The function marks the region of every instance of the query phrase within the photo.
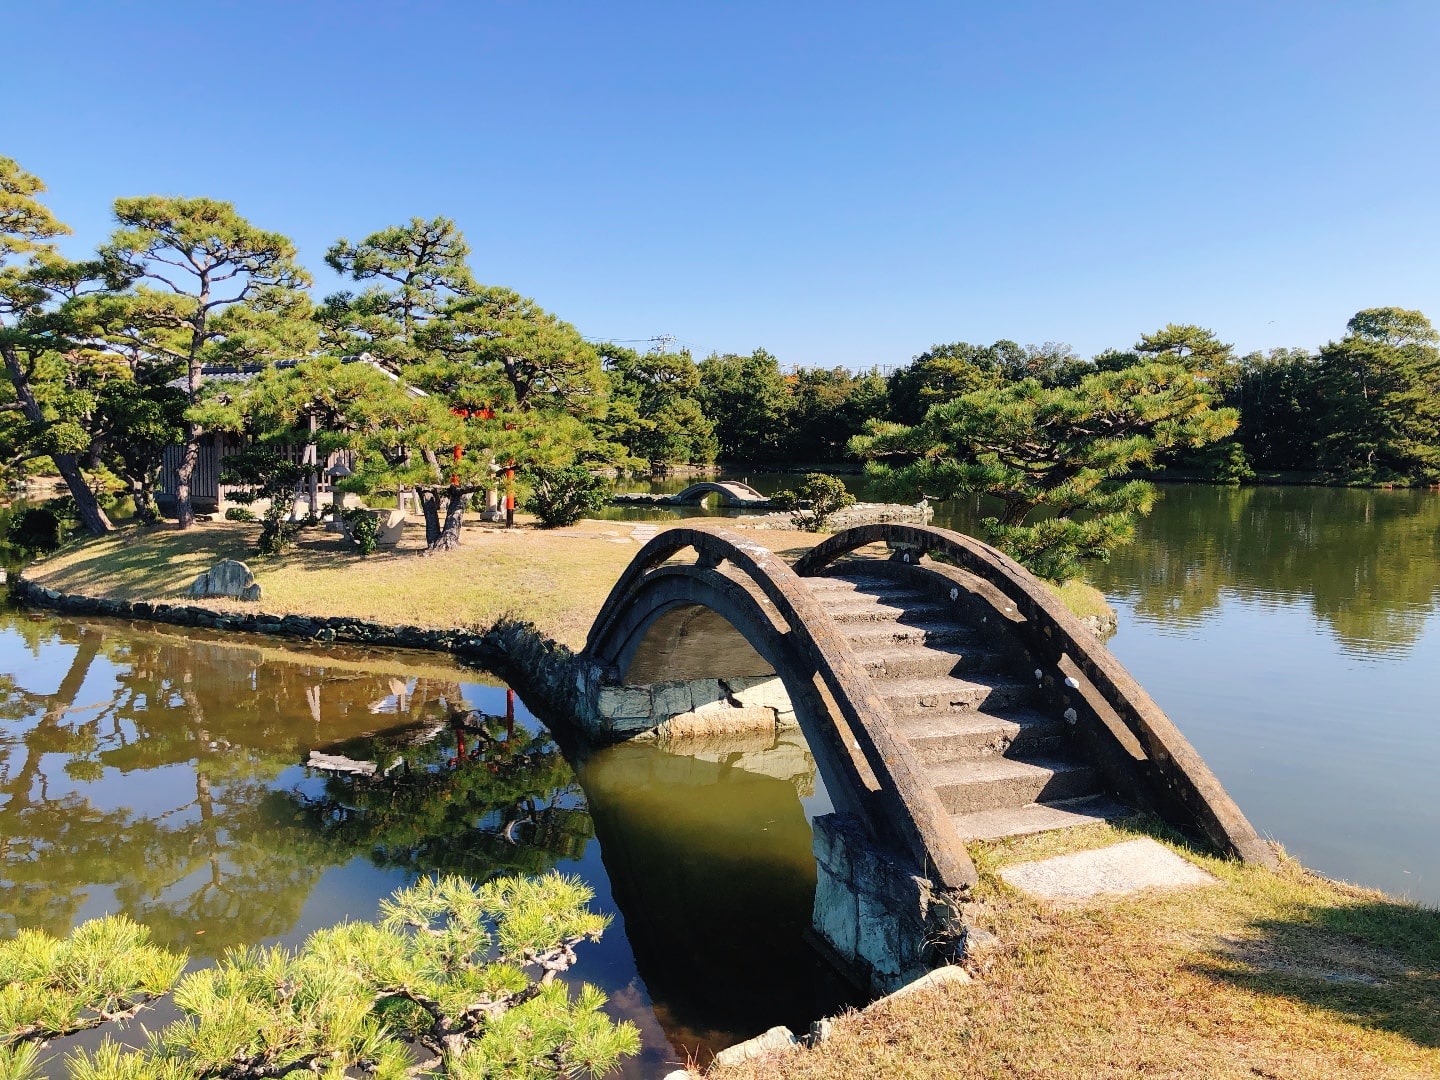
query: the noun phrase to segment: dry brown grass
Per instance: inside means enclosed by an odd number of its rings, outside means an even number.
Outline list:
[[[832,1039],[819,1048],[719,1073],[727,1080],[743,1078],[974,1077],[1086,1078],[1090,1077],[1279,1078],[1432,1078],[1440,1076],[1440,913],[1312,876],[1290,860],[1277,873],[1198,855],[1178,844],[1171,845],[1221,879],[1221,886],[1069,907],[1033,900],[1003,884],[994,873],[1003,864],[1116,842],[1134,829],[1165,834],[1146,822],[974,847],[982,877],[976,920],[999,936],[1002,946],[976,965],[976,982],[917,994],[839,1019]]]
[[[223,557],[246,561],[264,590],[259,608],[274,613],[348,617],[427,627],[489,626],[504,615],[534,622],[543,632],[572,647],[579,647],[609,590],[641,545],[631,537],[634,522],[585,521],[567,529],[539,530],[522,517],[522,527],[514,530],[480,524],[465,527],[461,549],[434,557],[420,557],[422,530],[413,524],[399,547],[361,558],[332,533],[308,529],[294,549],[278,557],[259,557],[253,551],[258,525],[211,521],[182,533],[172,527],[126,528],[110,536],[71,545],[26,570],[28,578],[61,591],[131,600],[176,601],[197,575]],[[778,550],[797,552],[818,539],[812,534],[782,530],[748,530],[746,535]],[[690,519],[689,523],[712,529],[734,524],[727,519]],[[251,606],[207,600],[207,607],[254,610]]]

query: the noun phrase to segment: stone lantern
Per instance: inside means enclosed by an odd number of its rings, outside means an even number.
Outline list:
[[[332,500],[333,510],[331,523],[328,527],[329,531],[346,531],[342,515],[345,505],[345,494],[335,483],[340,480],[353,475],[353,471],[342,462],[338,462],[326,471],[331,479],[332,487]]]

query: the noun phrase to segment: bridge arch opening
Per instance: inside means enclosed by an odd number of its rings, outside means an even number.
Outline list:
[[[846,683],[857,671],[844,655],[807,633],[824,617],[817,611],[800,618],[791,602],[813,604],[805,587],[785,581],[792,571],[765,549],[695,530],[671,530],[657,538],[617,586],[593,628],[586,652],[601,677],[594,692],[600,716],[591,718],[591,733],[603,741],[645,741],[684,755],[742,760],[757,770],[783,758],[783,742],[801,745],[814,765],[815,795],[797,791],[796,809],[811,831],[814,880],[811,923],[828,959],[847,975],[883,992],[912,977],[929,942],[939,940],[930,923],[954,908],[922,879],[935,863],[911,856],[904,831],[914,825],[895,785],[881,777],[873,731],[855,711]],[[749,752],[725,744],[727,739],[766,732],[766,745]],[[664,559],[666,549],[679,549],[681,537],[695,537],[696,560]],[[724,666],[756,674],[738,675],[716,666],[723,657]]]
[[[595,752],[594,759],[629,786],[654,791],[648,809],[659,821],[629,825],[628,834],[646,836],[643,846],[624,852],[625,870],[611,875],[629,910],[643,912],[647,928],[636,950],[673,946],[697,917],[712,929],[744,921],[747,936],[773,940],[771,960],[784,970],[789,999],[775,1017],[808,1013],[804,1023],[867,999],[864,975],[844,952],[817,946],[818,911],[831,908],[846,886],[833,880],[817,857],[826,821],[837,819],[837,806],[856,821],[865,812],[846,776],[854,762],[836,760],[834,743],[817,734],[834,723],[833,707],[816,672],[797,660],[771,614],[689,580],[684,585],[661,578],[634,609],[649,612],[611,646],[612,699],[637,711],[649,708],[648,729]],[[751,975],[727,982],[733,966],[728,950],[722,949],[707,963],[717,988],[728,994],[777,996],[775,987],[757,992]],[[714,898],[733,892],[718,886],[736,872],[752,878],[743,916],[715,908]],[[666,906],[682,889],[686,897],[684,913]],[[598,835],[610,825],[603,814],[596,821]]]
[[[624,678],[626,682],[649,683],[688,679],[714,678],[718,673],[739,676],[775,675],[774,668],[734,626],[714,610],[699,604],[682,604],[663,611],[645,631],[638,643]]]

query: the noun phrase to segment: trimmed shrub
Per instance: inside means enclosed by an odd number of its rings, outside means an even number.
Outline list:
[[[554,528],[570,525],[584,517],[598,513],[606,503],[609,494],[610,484],[583,466],[574,465],[562,467],[534,467],[526,473],[533,489],[524,503],[524,508],[539,517],[543,528]]]

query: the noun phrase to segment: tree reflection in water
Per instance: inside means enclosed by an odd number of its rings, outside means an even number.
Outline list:
[[[309,654],[198,635],[10,615],[1,628],[11,657],[0,687],[0,934],[30,925],[63,935],[75,921],[106,910],[125,913],[152,927],[158,941],[206,956],[287,933],[325,870],[361,857],[411,874],[451,868],[481,879],[502,872],[539,873],[578,853],[591,833],[573,774],[548,735],[506,725],[505,717],[468,717],[456,668],[424,658],[377,658],[340,649]],[[384,763],[375,778],[320,776],[298,766],[319,746]]]
[[[472,713],[451,715],[447,723],[408,739],[398,732],[326,747],[326,753],[378,766],[373,775],[332,773],[314,795],[302,788],[276,795],[293,809],[292,821],[321,838],[342,858],[365,854],[378,866],[415,872],[458,872],[479,880],[502,873],[541,874],[563,860],[578,859],[593,831],[575,775],[548,734],[515,727],[513,718]]]
[[[1305,602],[1349,652],[1365,655],[1403,655],[1419,639],[1440,595],[1440,498],[1430,491],[1390,491],[1288,487],[1224,487],[1167,485],[1154,514],[1139,525],[1136,543],[1117,551],[1108,565],[1095,565],[1090,576],[1096,585],[1111,595],[1134,599],[1137,619],[1160,624],[1188,626],[1215,615],[1225,594],[1250,602]]]

